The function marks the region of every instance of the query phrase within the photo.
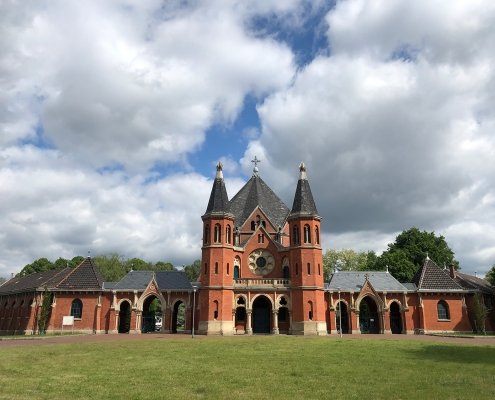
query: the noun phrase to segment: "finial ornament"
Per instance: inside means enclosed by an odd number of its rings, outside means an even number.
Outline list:
[[[253,173],[256,174],[257,174],[259,170],[257,166],[257,164],[261,162],[261,160],[257,159],[256,155],[253,160],[250,161],[254,164]]]
[[[216,167],[216,174],[215,178],[218,179],[223,179],[223,165],[221,161],[219,161]]]
[[[428,252],[426,254],[426,261],[430,260]]]
[[[300,173],[300,178],[298,179],[302,179],[307,180],[306,167],[304,163],[305,162],[301,162],[299,167]]]

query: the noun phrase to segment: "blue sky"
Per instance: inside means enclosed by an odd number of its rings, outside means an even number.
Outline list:
[[[398,233],[413,226],[444,235],[464,271],[483,274],[495,263],[495,67],[495,6],[487,0],[473,2],[382,0],[311,1],[307,0],[201,1],[88,1],[81,3],[42,0],[33,2],[3,2],[0,6],[0,188],[0,276],[7,276],[37,258],[112,253],[181,265],[200,257],[201,219],[210,193],[216,162],[223,161],[228,193],[232,197],[251,175],[253,156],[261,159],[260,174],[290,207],[300,164],[304,160],[322,221],[324,248],[383,251]]]

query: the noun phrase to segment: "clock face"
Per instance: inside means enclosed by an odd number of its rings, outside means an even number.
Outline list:
[[[257,275],[265,275],[269,273],[273,270],[274,266],[274,259],[271,253],[267,250],[258,249],[252,252],[248,257],[249,265],[250,270]]]

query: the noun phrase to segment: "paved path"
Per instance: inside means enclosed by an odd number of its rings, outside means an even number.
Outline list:
[[[149,334],[137,334],[133,335],[125,334],[80,335],[68,336],[38,337],[34,336],[27,339],[2,339],[0,336],[0,348],[12,347],[48,345],[79,343],[100,343],[105,342],[128,341],[171,340],[169,339],[191,340],[191,336],[183,334],[170,334],[153,333]],[[353,335],[344,335],[342,340],[404,340],[454,344],[480,346],[495,346],[495,337],[472,337],[467,338],[459,337],[447,337],[424,335],[414,335],[368,334],[364,335],[357,334]],[[321,337],[321,340],[336,340],[340,339],[338,335],[333,334],[325,337]],[[194,340],[208,340],[215,336],[196,336]],[[245,338],[248,336],[237,336]],[[308,338],[312,336],[305,336]]]

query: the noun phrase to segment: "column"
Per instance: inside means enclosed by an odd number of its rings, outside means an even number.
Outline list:
[[[275,334],[279,334],[278,319],[278,310],[273,310],[273,326],[272,333]]]
[[[246,311],[247,315],[247,323],[246,332],[249,336],[250,335],[253,333],[252,328],[252,311],[251,309],[247,309]]]

